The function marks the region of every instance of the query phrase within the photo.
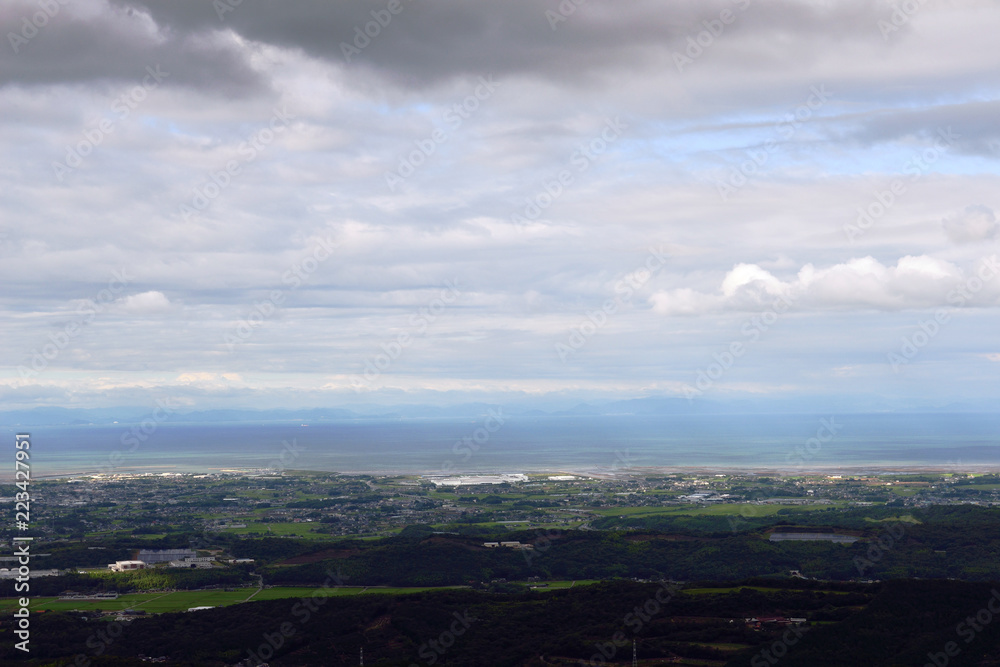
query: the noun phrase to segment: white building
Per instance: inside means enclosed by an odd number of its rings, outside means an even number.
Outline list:
[[[58,569],[45,569],[43,570],[31,570],[27,578],[34,578],[50,576],[59,576],[60,572]],[[21,576],[18,568],[6,569],[8,568],[0,568],[0,579],[13,579],[19,576]]]
[[[168,566],[176,568],[209,568],[213,567],[212,562],[215,559],[182,559],[182,560],[169,561]]]
[[[141,550],[136,557],[146,563],[151,563],[168,562],[172,560],[178,560],[186,558],[192,558],[197,556],[196,551],[189,549],[172,549],[168,550]]]
[[[500,542],[484,542],[482,546],[489,548],[498,548],[496,547],[519,549],[534,549],[534,546],[530,544],[523,544],[518,541],[504,541]]]
[[[126,560],[124,561],[116,561],[116,563],[107,565],[113,572],[121,572],[135,570],[146,569],[146,562],[139,560]]]
[[[435,476],[423,476],[436,486],[462,486],[485,485],[495,485],[507,483],[521,483],[529,481],[527,475],[520,473],[506,473],[491,475],[486,474],[478,475],[469,475],[447,476],[443,477]]]

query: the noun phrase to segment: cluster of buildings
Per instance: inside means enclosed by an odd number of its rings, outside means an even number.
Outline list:
[[[203,557],[198,557],[195,551],[188,549],[173,549],[171,550],[143,550],[139,551],[136,559],[117,561],[107,566],[111,571],[118,572],[147,569],[148,566],[166,562],[168,567],[185,568],[212,568],[215,560],[213,556]]]
[[[436,486],[465,486],[488,485],[495,485],[507,483],[518,483],[527,482],[529,478],[524,473],[514,473],[510,474],[482,475],[461,475],[438,477],[440,476],[425,476],[425,478]]]
[[[122,572],[146,569],[147,563],[141,560],[121,560],[107,566],[112,572]]]
[[[760,630],[763,626],[770,625],[786,626],[803,624],[807,622],[807,618],[791,618],[776,616],[773,617],[767,616],[747,618],[743,619],[749,629]]]
[[[858,541],[859,537],[848,535],[832,533],[808,533],[804,532],[800,533],[774,532],[769,535],[769,541],[775,542],[784,541],[826,541],[836,543],[851,544]]]
[[[487,548],[501,548],[524,549],[534,549],[534,545],[530,544],[523,544],[518,541],[502,541],[500,542],[484,542],[483,546]]]

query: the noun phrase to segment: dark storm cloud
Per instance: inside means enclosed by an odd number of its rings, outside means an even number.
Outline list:
[[[23,85],[83,84],[93,81],[140,82],[147,74],[147,66],[165,72],[164,85],[181,85],[230,95],[247,93],[263,85],[263,81],[247,63],[245,57],[233,42],[207,32],[187,33],[171,29],[160,29],[139,13],[128,7],[111,8],[84,3],[84,7],[52,0],[49,11],[41,11],[39,3],[16,0],[0,8],[0,32],[6,42],[0,50],[0,85]]]
[[[997,251],[998,163],[980,158],[997,138],[1000,9],[986,3],[927,3],[898,30],[883,35],[877,24],[893,12],[888,1],[641,0],[369,0],[14,0],[0,3],[0,208],[0,329],[0,399],[23,404],[120,404],[140,397],[185,396],[192,405],[327,405],[358,400],[353,378],[400,333],[414,342],[377,380],[371,397],[566,396],[681,392],[778,295],[797,294],[794,311],[769,330],[715,389],[737,394],[847,394],[860,383],[887,396],[995,397],[996,323],[1000,280],[990,281],[909,369],[916,375],[894,375],[884,356]],[[570,359],[554,347],[605,317],[605,303],[621,296],[622,303]],[[935,160],[887,204],[886,192],[910,160],[931,150]],[[667,263],[624,297],[619,288],[643,266],[652,248],[666,248]],[[279,111],[291,120],[262,150],[244,151]],[[419,320],[450,281],[462,292],[433,322]],[[170,73],[156,93],[138,88],[150,65]],[[962,136],[945,152],[932,146],[937,127],[949,127]],[[115,271],[127,271],[127,285],[103,298]],[[880,213],[856,236],[860,208]],[[511,224],[531,203],[538,216],[529,224]],[[320,263],[315,248],[331,237],[336,248]],[[621,121],[625,132],[605,142],[606,123]],[[92,301],[100,312],[68,335]],[[25,29],[44,5],[58,13]],[[184,209],[198,194],[206,204],[190,215]],[[58,346],[36,372],[37,353]],[[316,260],[299,283],[286,278]],[[497,84],[480,96],[480,76]],[[69,174],[55,169],[81,155]]]
[[[247,39],[297,49],[340,65],[355,64],[372,68],[404,85],[419,87],[452,77],[492,71],[498,75],[535,72],[572,79],[594,70],[623,63],[630,51],[678,37],[686,24],[707,13],[682,6],[666,11],[653,11],[648,2],[620,2],[609,12],[607,3],[594,3],[578,10],[553,30],[545,14],[546,9],[559,11],[557,3],[539,3],[533,0],[507,0],[503,2],[471,3],[454,0],[419,4],[410,0],[399,0],[397,14],[388,13],[389,2],[327,2],[318,0],[290,3],[245,0],[220,16],[210,3],[198,1],[117,0],[143,7],[158,21],[188,32],[231,28]],[[379,32],[373,39],[364,34],[365,26],[379,19],[385,24],[370,26],[369,33]]]
[[[421,88],[450,78],[492,72],[497,75],[534,75],[548,79],[581,81],[628,64],[630,69],[672,64],[673,52],[683,53],[689,38],[713,26],[724,31],[747,30],[765,35],[814,34],[819,42],[859,37],[858,23],[874,26],[879,15],[872,2],[848,2],[826,7],[778,1],[759,6],[751,0],[666,3],[641,0],[612,1],[499,0],[472,3],[460,0],[417,3],[410,0],[375,0],[371,2],[330,2],[319,0],[285,3],[263,0],[115,0],[121,6],[133,6],[149,12],[158,23],[188,33],[230,28],[246,39],[299,50],[332,63],[370,69],[407,88]],[[779,64],[782,53],[766,56]],[[724,26],[718,21],[725,11],[728,18]],[[653,58],[655,51],[666,58]],[[387,12],[391,5],[398,13]]]

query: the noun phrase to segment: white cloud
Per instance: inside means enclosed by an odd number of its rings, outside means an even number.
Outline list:
[[[962,212],[946,218],[942,222],[943,229],[949,238],[956,243],[969,243],[996,239],[1000,230],[1000,226],[993,210],[983,205],[974,205],[966,208]]]
[[[123,384],[114,396],[100,378],[119,373],[151,395],[176,388],[196,403],[208,396],[265,404],[272,389],[288,404],[344,400],[316,378],[349,378],[413,321],[450,279],[459,278],[462,296],[421,332],[379,380],[391,390],[472,392],[480,382],[490,390],[652,392],[690,379],[686,364],[713,357],[733,321],[787,298],[809,317],[784,317],[726,379],[734,387],[801,387],[825,393],[830,370],[865,366],[899,340],[895,327],[912,325],[910,309],[942,306],[1000,236],[992,203],[1000,186],[996,165],[1000,101],[1000,8],[991,2],[929,4],[886,40],[875,26],[892,8],[867,1],[753,3],[681,73],[672,58],[731,2],[588,1],[554,33],[534,0],[509,0],[491,14],[475,3],[448,0],[409,8],[350,64],[338,45],[372,17],[360,3],[306,3],[295,13],[276,3],[246,0],[221,23],[211,4],[155,0],[88,0],[69,4],[18,53],[0,49],[0,147],[9,158],[0,168],[0,218],[11,221],[0,240],[1,373],[17,379],[19,365],[35,362],[40,401],[123,400],[139,395]],[[915,361],[957,357],[981,367],[934,366],[964,389],[998,391],[986,355],[995,352],[997,282],[991,281],[966,302],[972,306]],[[670,258],[565,365],[552,347],[616,294],[616,283],[641,266],[649,247],[669,247]],[[474,92],[480,76],[492,75],[501,85],[456,127],[444,115]],[[293,288],[284,277],[311,256],[314,239],[333,235],[339,247]],[[279,300],[237,350],[226,349],[225,337],[279,290]],[[123,115],[116,104],[158,64],[171,75]],[[295,121],[245,161],[248,137],[259,137],[275,110],[284,107]],[[580,170],[579,150],[595,145],[607,118],[620,117],[628,127]],[[392,193],[383,175],[414,154],[422,164]],[[842,233],[860,210],[883,211],[851,245]],[[14,0],[0,23],[16,33],[35,0]],[[54,178],[52,164],[78,148],[88,154],[63,182]],[[211,189],[211,201],[189,221],[178,215],[197,187]],[[541,216],[519,229],[509,220],[532,200],[546,203]],[[950,126],[962,137],[944,153],[932,148],[937,129]],[[726,202],[720,198],[715,180],[736,174],[746,181]],[[915,178],[906,165],[929,154],[935,160]],[[821,106],[807,106],[815,86],[831,93]],[[798,344],[810,351],[792,364],[785,359]],[[915,390],[934,394],[947,383],[927,382]],[[114,132],[98,134],[100,120],[112,120]],[[794,327],[794,338],[766,345]],[[129,284],[108,283],[123,270]]]
[[[650,296],[650,302],[658,313],[666,315],[699,315],[715,308],[724,300],[718,296],[700,293],[690,288],[678,288],[673,290],[658,292]]]
[[[785,297],[794,301],[797,310],[815,310],[870,308],[895,311],[948,305],[948,296],[972,273],[964,272],[952,263],[933,257],[922,255],[901,257],[894,266],[887,266],[869,256],[822,268],[809,264],[804,265],[793,279],[782,281],[754,264],[738,264],[724,276],[716,293],[702,293],[686,288],[661,291],[652,295],[649,300],[657,312],[664,315],[693,315],[713,312],[755,310],[772,305],[777,297]],[[995,305],[1000,289],[992,279],[968,301],[980,305]]]
[[[170,301],[162,292],[156,291],[150,291],[128,296],[121,300],[119,304],[119,309],[124,313],[140,315],[145,314],[161,313],[168,311],[171,305]]]

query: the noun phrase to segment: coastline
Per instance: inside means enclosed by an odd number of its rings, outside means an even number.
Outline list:
[[[106,477],[148,475],[261,475],[276,474],[295,475],[325,474],[420,477],[495,475],[501,473],[523,473],[530,476],[553,475],[569,475],[602,479],[628,478],[653,475],[657,476],[679,474],[701,476],[724,475],[745,475],[785,477],[842,475],[847,477],[870,476],[938,474],[1000,474],[1000,464],[957,464],[953,465],[876,463],[869,465],[840,466],[836,465],[820,465],[787,467],[762,465],[758,466],[693,465],[689,466],[638,466],[613,469],[601,468],[580,468],[526,467],[508,470],[452,469],[445,472],[439,469],[380,469],[346,470],[294,469],[276,471],[264,468],[209,468],[185,469],[178,465],[150,465],[122,466],[111,472],[102,473],[97,470],[70,470],[35,476],[36,480],[53,481],[86,478],[101,475]],[[13,476],[0,476],[0,482],[13,482]]]

